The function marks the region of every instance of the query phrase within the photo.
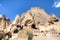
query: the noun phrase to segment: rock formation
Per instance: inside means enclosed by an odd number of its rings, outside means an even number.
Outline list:
[[[18,15],[17,14],[15,20],[12,21],[14,22],[10,22],[10,20],[3,15],[0,15],[0,40],[60,40],[60,19],[55,16],[54,14],[50,14],[50,15],[45,12],[44,9],[38,7],[34,7],[32,8],[26,12],[21,15],[21,17]]]

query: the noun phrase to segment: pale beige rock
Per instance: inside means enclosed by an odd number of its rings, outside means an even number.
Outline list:
[[[13,32],[17,27],[18,24],[20,27],[20,16],[17,14],[13,22],[9,25],[8,30],[9,31]]]
[[[19,24],[20,26],[20,16],[17,14],[14,21],[13,20],[12,24]]]
[[[10,24],[10,19],[6,18],[5,15],[0,15],[0,28],[3,29],[5,33],[6,31],[7,33],[7,29]],[[6,30],[4,30],[4,29],[5,29]]]
[[[33,37],[32,37],[32,40],[60,40],[60,19],[55,16],[54,14],[49,15],[44,11],[44,9],[38,7],[34,7],[29,10],[27,12],[23,13],[21,17],[19,15],[16,15],[16,17],[15,20],[14,19],[12,23],[10,23],[10,20],[4,16],[0,15],[0,31],[3,31],[3,32],[0,32],[0,36],[3,37],[1,36],[4,31],[4,36],[5,36],[3,39],[5,38],[5,39],[9,39],[9,40],[28,40],[29,35],[26,33],[31,32],[32,33]],[[5,34],[7,34],[9,31],[11,34],[5,35]],[[8,36],[11,36],[12,33],[12,37],[9,38]],[[16,33],[14,33],[14,30]],[[16,29],[18,29],[16,30]]]
[[[25,26],[30,25],[34,23],[33,19],[29,12],[27,12],[21,16],[21,25]]]
[[[36,24],[40,22],[40,23],[44,23],[50,20],[50,16],[42,9],[37,7],[33,7],[35,8],[32,8],[29,10],[31,15],[32,15],[33,18],[34,16],[34,20]]]

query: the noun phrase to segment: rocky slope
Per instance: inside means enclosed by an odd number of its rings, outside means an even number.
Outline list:
[[[50,15],[45,12],[44,9],[42,9],[38,7],[34,7],[32,8],[26,12],[21,15],[21,17],[18,15],[16,15],[16,17],[14,21],[13,22],[9,22],[11,21],[3,15],[0,15],[0,40],[3,40],[1,39],[6,40],[60,40],[60,19],[55,16],[54,14],[50,14]]]

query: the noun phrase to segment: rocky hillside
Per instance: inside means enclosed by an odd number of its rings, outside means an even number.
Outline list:
[[[50,15],[45,12],[45,10],[38,7],[34,7],[32,8],[26,12],[21,15],[22,16],[16,15],[15,21],[14,19],[13,22],[10,22],[10,19],[6,18],[4,15],[0,15],[0,40],[60,40],[60,19],[55,16],[54,14],[50,14]]]

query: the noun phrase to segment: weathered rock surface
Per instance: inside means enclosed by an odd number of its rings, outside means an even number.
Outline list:
[[[0,40],[4,39],[5,40],[60,40],[60,19],[58,18],[53,14],[50,15],[45,12],[44,9],[42,9],[38,7],[34,7],[32,8],[26,12],[21,15],[21,17],[18,15],[17,14],[15,19],[11,24],[10,20],[3,15],[4,16],[0,15]]]

